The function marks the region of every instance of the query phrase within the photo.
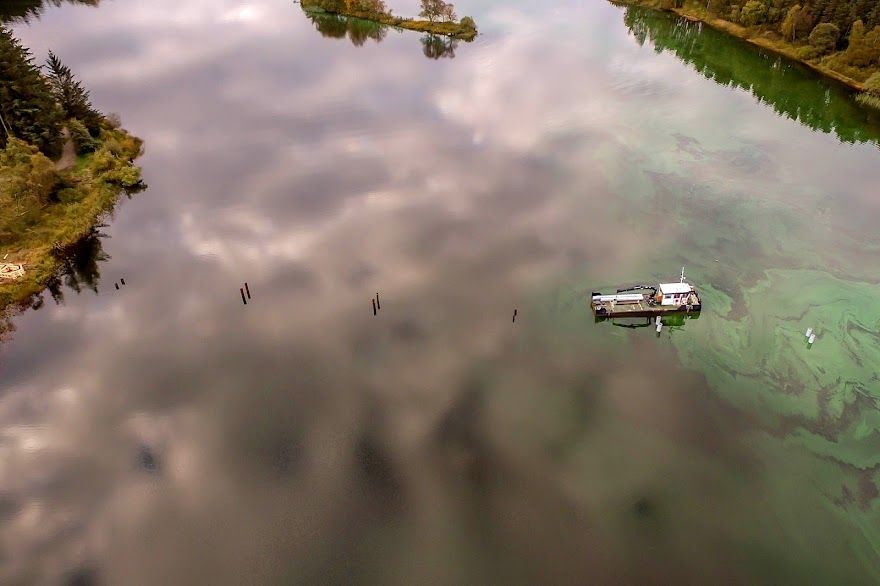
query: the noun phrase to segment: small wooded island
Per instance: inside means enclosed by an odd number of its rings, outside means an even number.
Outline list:
[[[66,252],[91,233],[102,217],[112,209],[121,193],[142,188],[140,169],[132,163],[141,154],[142,141],[126,132],[116,117],[102,115],[91,104],[89,94],[68,68],[51,52],[43,69],[36,66],[28,50],[4,27],[0,26],[0,188],[0,262],[7,272],[0,274],[0,312],[11,306],[30,303],[54,277]]]
[[[420,16],[425,20],[418,20],[394,16],[382,0],[301,0],[301,7],[308,12],[320,12],[362,19],[390,26],[470,41],[474,39],[478,33],[474,20],[466,15],[458,21],[452,5],[441,0],[422,0]]]
[[[880,1],[876,0],[610,0],[615,4],[634,5],[673,12],[689,20],[701,22],[763,48],[803,63],[817,72],[841,82],[861,92],[856,98],[860,103],[880,109]]]

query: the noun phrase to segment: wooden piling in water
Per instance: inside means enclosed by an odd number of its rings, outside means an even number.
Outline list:
[[[518,311],[519,310],[515,309],[513,314],[513,318],[512,323],[516,323],[515,322],[517,315]]]
[[[379,299],[379,294],[377,291],[376,296],[376,302],[377,310],[380,310],[381,308],[380,302]]]
[[[118,283],[114,283],[116,291],[117,290],[121,289],[120,288]]]
[[[373,311],[373,315],[375,316],[377,315],[377,311],[376,300],[374,297],[373,299],[371,299]]]
[[[126,285],[125,280],[124,278],[121,278],[120,281],[123,286],[125,286]]]
[[[246,281],[244,284],[246,293],[248,299],[251,299],[251,295],[249,289],[248,284]]]
[[[243,288],[240,288],[240,292],[242,300],[244,305],[247,305],[247,300],[245,296],[245,292]]]

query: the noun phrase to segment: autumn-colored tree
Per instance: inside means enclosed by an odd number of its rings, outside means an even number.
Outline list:
[[[796,38],[797,29],[796,25],[802,8],[799,3],[789,9],[780,26],[780,31],[784,38],[790,42],[794,42]]]
[[[849,44],[846,51],[842,56],[842,59],[846,64],[858,67],[880,66],[880,25],[866,33],[864,24],[859,20],[854,23],[853,28],[850,34]]]
[[[423,18],[427,18],[429,21],[434,22],[438,20],[452,21],[456,20],[456,16],[453,5],[442,0],[421,0],[421,11],[419,15]]]
[[[809,36],[809,43],[822,54],[827,53],[834,49],[840,37],[840,30],[835,24],[829,23],[819,23],[813,30]]]
[[[0,214],[0,232],[14,232],[21,231],[19,224],[28,221],[28,217],[36,213],[50,201],[58,180],[53,163],[35,147],[13,136],[0,153],[0,182],[4,186],[0,193],[0,207],[12,213]]]
[[[758,0],[748,0],[742,8],[740,14],[740,22],[747,26],[752,26],[763,23],[767,16],[768,8],[766,4]]]

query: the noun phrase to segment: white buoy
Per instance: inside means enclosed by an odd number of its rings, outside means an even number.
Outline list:
[[[658,323],[656,326],[656,331],[658,334],[661,332],[663,325],[662,327],[662,323]]]
[[[806,330],[805,337],[809,338],[813,332],[813,328],[809,328]]]
[[[816,336],[815,334],[811,334],[809,338],[809,344],[811,344],[811,345],[815,342]]]

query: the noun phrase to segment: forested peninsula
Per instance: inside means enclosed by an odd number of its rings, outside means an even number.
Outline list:
[[[798,61],[861,92],[856,99],[862,103],[880,109],[880,1],[874,0],[610,0],[618,4],[643,6],[672,12],[691,20],[698,20],[727,33],[744,39],[756,45]]]
[[[88,92],[56,55],[51,53],[42,68],[36,65],[30,53],[4,26],[0,26],[0,186],[0,263],[9,266],[21,265],[25,271],[6,275],[0,281],[0,310],[28,303],[57,277],[60,263],[77,244],[91,233],[102,217],[111,210],[121,194],[142,189],[140,169],[132,163],[141,154],[142,142],[122,129],[118,117],[103,115],[92,106]]]
[[[308,12],[319,12],[362,19],[390,26],[469,41],[474,39],[478,33],[476,25],[473,18],[466,16],[458,20],[452,5],[441,0],[422,0],[421,5],[422,9],[420,15],[425,20],[419,20],[394,16],[382,0],[301,0],[301,7]]]

